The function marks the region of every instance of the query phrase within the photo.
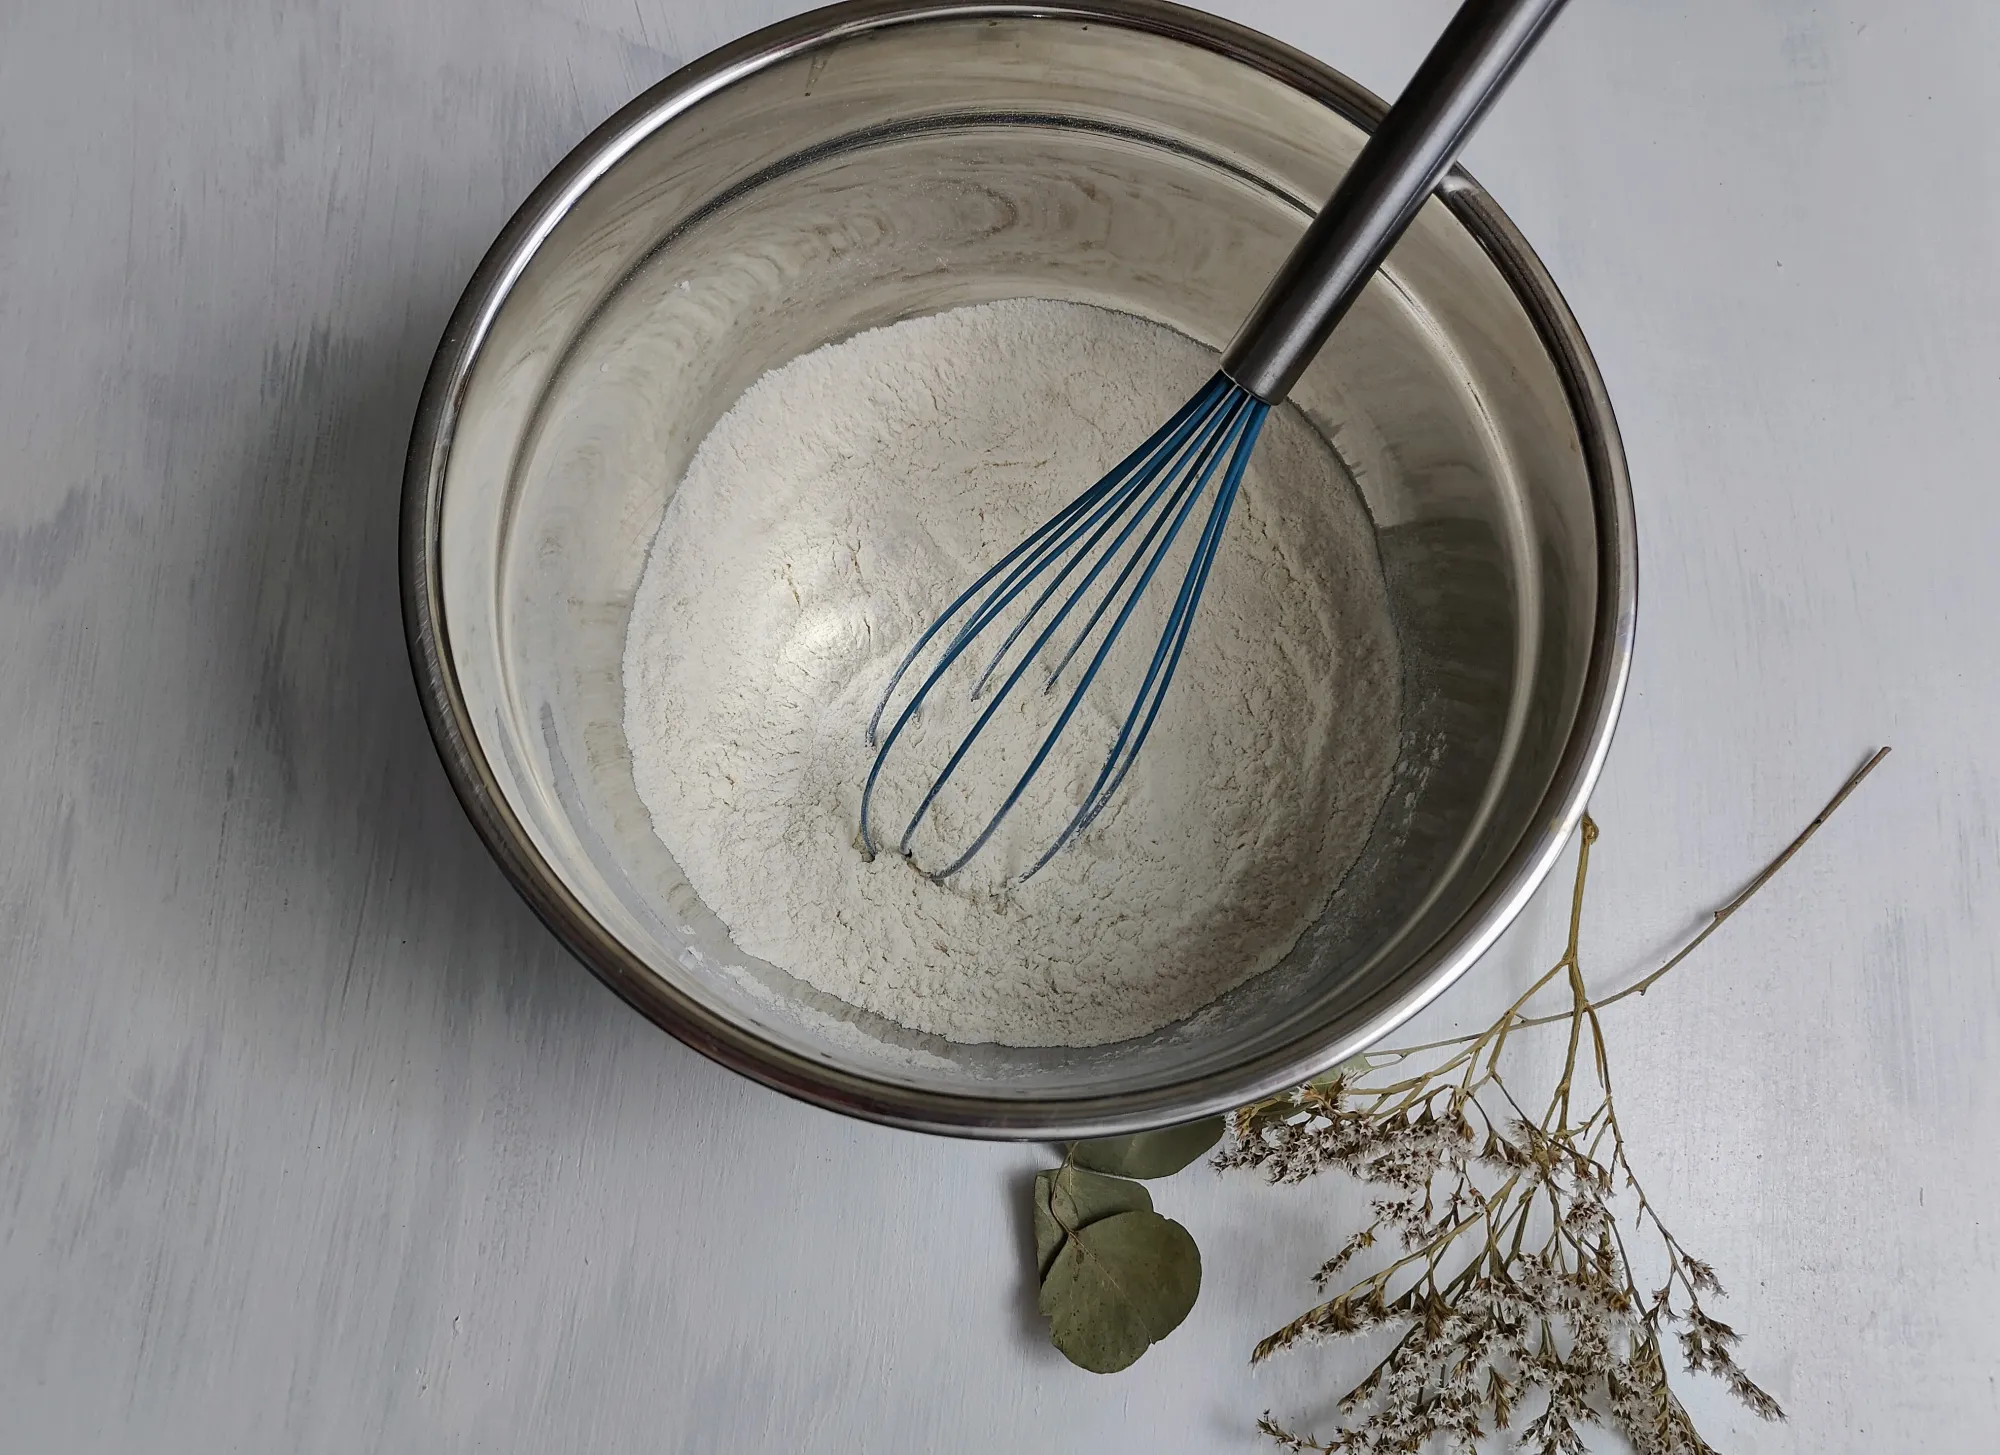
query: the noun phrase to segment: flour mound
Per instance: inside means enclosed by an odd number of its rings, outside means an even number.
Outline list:
[[[1130,316],[1075,304],[1015,299],[910,320],[815,350],[758,379],[702,442],[669,505],[637,593],[624,656],[626,724],[638,790],[666,847],[741,948],[850,1003],[956,1042],[1083,1046],[1125,1039],[1175,1021],[1280,960],[1319,913],[1368,833],[1395,761],[1399,712],[1395,650],[1371,523],[1340,462],[1294,410],[1274,410],[1253,458],[1164,711],[1119,798],[1079,841],[1022,886],[977,865],[939,886],[890,851],[868,862],[858,848],[858,799],[872,759],[864,728],[890,672],[932,617],[998,556],[1142,441],[1214,372],[1215,355],[1181,335]],[[1006,789],[972,774],[968,794]]]

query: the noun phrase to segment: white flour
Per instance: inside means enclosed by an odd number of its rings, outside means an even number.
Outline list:
[[[637,593],[625,654],[626,726],[638,789],[661,839],[742,948],[853,1004],[959,1042],[1087,1046],[1143,1033],[1180,1018],[1281,959],[1316,916],[1368,833],[1396,756],[1397,663],[1372,529],[1354,487],[1324,444],[1293,411],[1274,411],[1256,451],[1164,712],[1118,799],[1083,838],[1022,887],[1002,887],[1028,843],[1003,841],[942,887],[890,852],[868,863],[857,848],[858,796],[872,759],[863,730],[889,672],[930,619],[999,554],[1148,435],[1214,371],[1214,354],[1156,324],[1078,305],[1016,299],[908,321],[814,351],[759,379],[705,438],[671,501]],[[1059,784],[1102,760],[1102,738],[1049,765]],[[968,762],[966,796],[991,795],[1002,765]],[[1013,751],[1028,728],[1003,716],[990,729]],[[1179,570],[1153,590],[1171,598]]]

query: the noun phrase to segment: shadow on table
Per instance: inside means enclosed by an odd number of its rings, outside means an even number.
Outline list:
[[[366,1014],[371,1030],[383,1019],[382,997],[455,1040],[470,1020],[500,1010],[503,1039],[527,1043],[535,1060],[575,1066],[578,1042],[607,1051],[627,1038],[700,1064],[620,1005],[563,951],[514,893],[464,818],[438,761],[417,698],[403,636],[398,584],[398,516],[404,455],[418,395],[450,301],[444,294],[368,320],[305,320],[295,336],[278,334],[215,385],[242,398],[254,369],[255,410],[229,414],[258,420],[223,491],[230,497],[208,567],[218,595],[219,671],[208,712],[226,719],[214,739],[241,744],[228,777],[229,813],[253,821],[268,845],[262,862],[231,865],[225,872],[278,897],[269,938],[301,947],[292,967],[326,967],[326,1015]]]

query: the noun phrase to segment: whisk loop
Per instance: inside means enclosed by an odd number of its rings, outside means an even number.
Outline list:
[[[1186,643],[1221,537],[1269,405],[1219,372],[1174,417],[1119,465],[1052,516],[955,599],[912,646],[888,681],[869,723],[866,741],[877,750],[860,802],[862,846],[871,857],[880,849],[872,816],[877,785],[892,751],[942,680],[982,636],[1000,640],[970,688],[974,703],[987,696],[996,677],[1003,679],[902,828],[896,851],[910,857],[913,837],[994,717],[1078,609],[1091,601],[1084,619],[1040,687],[1050,695],[1086,647],[1094,647],[1064,706],[1010,791],[970,844],[945,866],[926,873],[939,881],[957,872],[987,845],[1063,737],[1161,566],[1206,495],[1209,509],[1150,663],[1095,779],[1061,833],[1021,877],[1029,878],[1097,818],[1116,793],[1154,725]],[[919,660],[948,631],[940,654],[881,736],[881,724]]]

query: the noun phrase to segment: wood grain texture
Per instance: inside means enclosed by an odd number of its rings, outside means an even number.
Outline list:
[[[1350,1350],[1245,1367],[1253,1340],[1293,1313],[1356,1200],[1341,1187],[1278,1191],[1191,1171],[1155,1193],[1202,1240],[1208,1284],[1188,1324],[1122,1377],[1084,1376],[1043,1343],[1026,1276],[1031,1149],[954,1144],[850,1124],[746,1085],[644,1026],[565,957],[514,898],[453,804],[424,732],[403,655],[393,573],[399,462],[423,369],[459,287],[513,205],[597,119],[684,60],[786,8],[699,0],[0,1],[0,825],[0,1451],[21,1452],[1256,1450],[1259,1410],[1314,1423],[1358,1363]],[[2000,1118],[2000,757],[1996,759],[2000,391],[2000,11],[1965,0],[1602,0],[1573,7],[1468,157],[1548,261],[1595,343],[1626,431],[1644,531],[1641,637],[1633,694],[1595,810],[1605,829],[1586,953],[1607,985],[1670,943],[1783,843],[1875,741],[1899,750],[1809,851],[1686,970],[1612,1021],[1628,1128],[1678,1231],[1723,1270],[1749,1366],[1793,1411],[1788,1427],[1753,1426],[1696,1386],[1711,1437],[1731,1451],[1988,1450],[2000,1417],[1995,1134]],[[1444,0],[1237,0],[1228,10],[1392,92],[1448,12]],[[1420,1031],[1470,1023],[1511,994],[1553,943],[1559,906],[1548,895]]]

